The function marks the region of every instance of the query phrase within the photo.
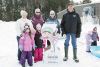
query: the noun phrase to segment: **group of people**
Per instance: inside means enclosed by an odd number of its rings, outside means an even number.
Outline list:
[[[86,35],[86,44],[87,48],[86,46],[86,52],[92,52],[90,50],[90,46],[97,46],[97,41],[99,41],[99,35],[98,37],[97,27],[94,27],[92,31],[88,31]]]
[[[24,10],[21,10],[20,12],[21,18],[17,20],[16,25],[17,34],[18,48],[18,57],[19,63],[23,66],[21,67],[25,67],[25,63],[26,59],[27,59],[29,66],[33,66],[33,60],[35,60],[34,61],[35,63],[39,61],[42,61],[43,59],[43,49],[47,50],[47,48],[45,48],[45,44],[46,44],[42,37],[41,29],[43,25],[45,22],[42,16],[41,12],[39,8],[38,8],[34,10],[36,11],[35,12],[34,16],[30,19],[27,19],[27,17],[28,13]],[[50,12],[50,16],[49,17],[46,21],[46,23],[55,24],[57,24],[58,32],[59,34],[60,32],[60,27],[59,22],[56,17],[55,15],[55,11],[51,10]],[[48,46],[49,44],[48,48],[50,48],[50,41],[47,41]],[[34,59],[33,59],[32,60],[32,56],[34,56]]]
[[[50,14],[49,18],[45,21],[43,19],[41,12],[39,8],[35,9],[35,13],[33,17],[30,20],[28,19],[27,18],[28,13],[24,10],[21,10],[20,14],[21,16],[21,18],[17,20],[16,29],[17,29],[17,33],[18,49],[18,59],[20,63],[23,66],[21,67],[25,67],[25,60],[27,59],[29,66],[33,66],[33,65],[33,59],[34,61],[35,63],[39,61],[42,61],[43,59],[43,49],[48,50],[45,47],[45,43],[42,37],[41,29],[43,24],[46,22],[47,23],[53,24],[57,24],[57,29],[59,30],[56,32],[60,34],[61,32],[63,37],[63,35],[66,35],[66,39],[64,43],[64,51],[65,55],[63,61],[67,61],[68,59],[68,51],[70,36],[71,36],[72,43],[73,49],[73,59],[75,62],[79,62],[79,59],[77,57],[77,38],[79,38],[81,33],[81,20],[79,14],[75,12],[74,5],[71,3],[70,2],[67,6],[67,9],[66,14],[64,14],[60,24],[56,16],[55,11],[51,10],[50,13]],[[32,60],[32,55],[34,55],[34,59],[33,58]],[[50,46],[50,44],[49,40],[47,44],[49,44]],[[93,36],[95,36],[94,34]]]

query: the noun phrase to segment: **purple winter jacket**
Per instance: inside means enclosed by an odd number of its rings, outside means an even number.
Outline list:
[[[36,16],[38,15],[34,15],[32,18],[32,23],[34,28],[36,29],[36,26],[39,22],[39,24],[43,25],[44,21],[42,15]]]
[[[92,40],[95,41],[99,40],[98,33],[96,32],[92,32]]]

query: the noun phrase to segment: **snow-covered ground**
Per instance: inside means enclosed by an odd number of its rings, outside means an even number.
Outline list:
[[[59,61],[61,62],[57,63],[53,64],[55,63],[45,63],[44,61],[42,62],[35,63],[34,62],[33,67],[100,67],[100,58],[98,58],[94,56],[90,53],[85,52],[86,45],[85,44],[85,35],[88,30],[93,30],[91,29],[95,26],[97,26],[99,34],[100,37],[100,31],[99,33],[100,29],[100,26],[96,24],[90,23],[92,22],[86,22],[88,23],[84,23],[82,26],[82,31],[81,36],[78,40],[78,45],[77,43],[78,47],[78,57],[80,61],[79,63],[75,63],[73,60],[73,56],[72,47],[70,43],[69,50],[69,58],[67,62],[64,62],[62,61],[64,56],[64,51],[63,46],[64,48],[63,42],[64,44],[64,39],[59,40],[58,43],[57,43],[60,48],[60,52],[59,56],[60,54],[60,59]],[[20,65],[17,60],[17,50],[18,46],[17,48],[16,33],[15,26],[15,22],[6,23],[2,23],[0,20],[0,67],[20,67]],[[98,45],[100,45],[100,42],[98,42]]]

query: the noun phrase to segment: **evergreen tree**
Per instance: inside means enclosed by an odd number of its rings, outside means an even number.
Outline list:
[[[42,11],[45,17],[47,18],[49,15],[50,10],[54,10],[57,14],[57,12],[66,8],[66,4],[69,3],[69,0],[44,0],[45,3],[43,7],[42,6]],[[60,9],[59,10],[59,8],[60,8]]]
[[[2,18],[2,0],[0,0],[0,8],[1,6],[0,11],[0,21]]]
[[[68,0],[0,0],[0,7],[3,7],[1,8],[0,9],[0,13],[1,11],[0,15],[0,19],[3,20],[7,21],[16,20],[19,18],[20,18],[20,10],[24,9],[25,10],[28,12],[28,18],[31,18],[34,12],[35,8],[40,8],[42,11],[42,15],[43,13],[44,17],[48,17],[49,15],[50,10],[54,10],[56,13],[66,8],[66,4],[70,1]]]
[[[83,0],[83,4],[90,3],[91,3],[91,0]]]
[[[13,8],[12,0],[6,0],[6,12],[7,16],[6,14],[7,18],[6,20],[8,21],[13,20],[13,10],[12,12]]]

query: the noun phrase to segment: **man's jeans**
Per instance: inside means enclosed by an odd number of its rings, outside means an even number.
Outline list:
[[[76,42],[77,38],[76,40],[76,34],[72,33],[67,33],[66,36],[65,44],[64,44],[66,48],[68,48],[70,39],[70,35],[71,37],[71,41],[73,48],[77,48]]]

